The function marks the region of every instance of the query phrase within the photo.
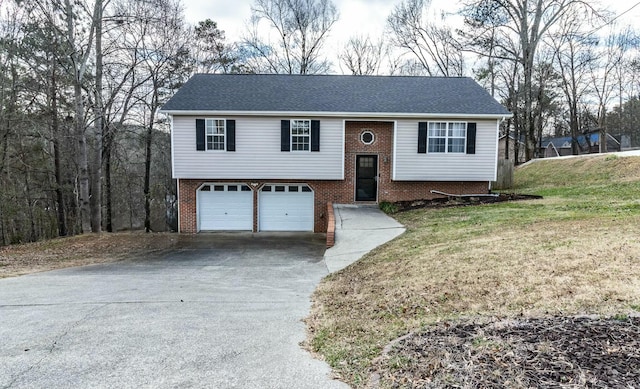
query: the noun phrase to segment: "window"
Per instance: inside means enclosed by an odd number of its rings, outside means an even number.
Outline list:
[[[428,153],[465,153],[466,137],[467,124],[463,122],[428,122]]]
[[[310,151],[310,140],[311,136],[310,132],[311,126],[311,120],[291,120],[291,151]]]
[[[375,139],[373,132],[369,130],[365,130],[365,131],[361,133],[360,139],[363,144],[369,145],[373,143]]]
[[[225,150],[225,119],[206,119],[206,146],[207,150]]]

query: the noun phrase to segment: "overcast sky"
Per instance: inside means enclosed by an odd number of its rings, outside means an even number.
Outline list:
[[[336,41],[345,41],[351,36],[359,33],[368,34],[375,36],[380,34],[386,23],[386,18],[399,0],[333,0],[339,11],[339,19],[331,31],[331,40]],[[185,0],[185,14],[188,21],[194,24],[204,19],[209,18],[217,22],[219,28],[225,31],[229,42],[240,38],[250,17],[253,0]],[[432,7],[440,9],[449,4],[455,3],[455,0],[432,0]]]
[[[386,25],[386,20],[395,5],[402,0],[333,0],[339,11],[339,19],[332,29],[326,47],[330,57],[334,57],[336,49],[340,47],[352,36],[357,34],[370,35],[374,37],[380,36]],[[231,42],[239,40],[243,33],[251,14],[251,6],[254,0],[184,0],[186,17],[188,22],[195,24],[199,21],[209,18],[218,23],[218,27],[226,33],[227,41]],[[602,0],[598,3],[605,5],[608,10],[619,13],[632,9],[621,18],[621,22],[637,26],[640,21],[640,0]],[[431,0],[433,13],[450,12],[458,9],[459,0]],[[332,59],[335,65],[337,65],[337,59]]]

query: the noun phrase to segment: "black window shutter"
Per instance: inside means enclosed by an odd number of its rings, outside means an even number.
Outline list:
[[[196,119],[196,150],[200,151],[204,151],[205,149],[205,120],[203,119]]]
[[[418,153],[426,153],[427,149],[427,122],[419,122],[418,135]]]
[[[320,121],[318,120],[311,120],[311,151],[314,152],[320,151]]]
[[[290,151],[290,121],[288,120],[281,120],[281,151]]]
[[[467,126],[466,152],[468,154],[475,154],[476,152],[476,123],[468,123]]]
[[[236,151],[235,138],[235,120],[226,120],[226,151]]]

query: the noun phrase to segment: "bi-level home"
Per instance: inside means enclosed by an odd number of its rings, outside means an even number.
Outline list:
[[[179,230],[184,233],[237,230],[258,231],[326,231],[327,203],[348,204],[367,204],[433,198],[432,190],[458,194],[487,193],[496,175],[499,123],[511,114],[471,78],[405,77],[399,76],[283,75],[245,74],[241,75],[199,74],[192,77],[162,108],[171,118],[173,176],[178,182]]]

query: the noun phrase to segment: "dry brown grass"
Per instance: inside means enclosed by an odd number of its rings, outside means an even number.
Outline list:
[[[364,386],[370,377],[371,362],[392,339],[436,322],[461,318],[596,314],[630,314],[640,309],[640,169],[633,171],[640,163],[640,158],[625,161],[591,158],[586,176],[576,183],[560,179],[554,184],[547,181],[535,187],[529,174],[518,173],[530,183],[520,186],[530,194],[545,190],[553,194],[544,200],[449,209],[427,209],[398,214],[399,221],[408,227],[407,233],[373,252],[354,265],[325,279],[315,293],[313,313],[308,320],[311,349],[322,354],[344,380],[355,386]],[[528,172],[543,177],[556,176],[550,169],[553,165],[536,167],[534,163]],[[596,159],[607,172],[615,171],[619,181],[598,173]],[[570,161],[571,169],[577,169],[575,161]]]
[[[139,253],[165,249],[174,245],[177,239],[177,234],[159,233],[125,232],[119,233],[88,234],[45,241],[25,244],[0,247],[0,278],[8,277],[75,266],[117,261],[127,257],[135,256]]]

